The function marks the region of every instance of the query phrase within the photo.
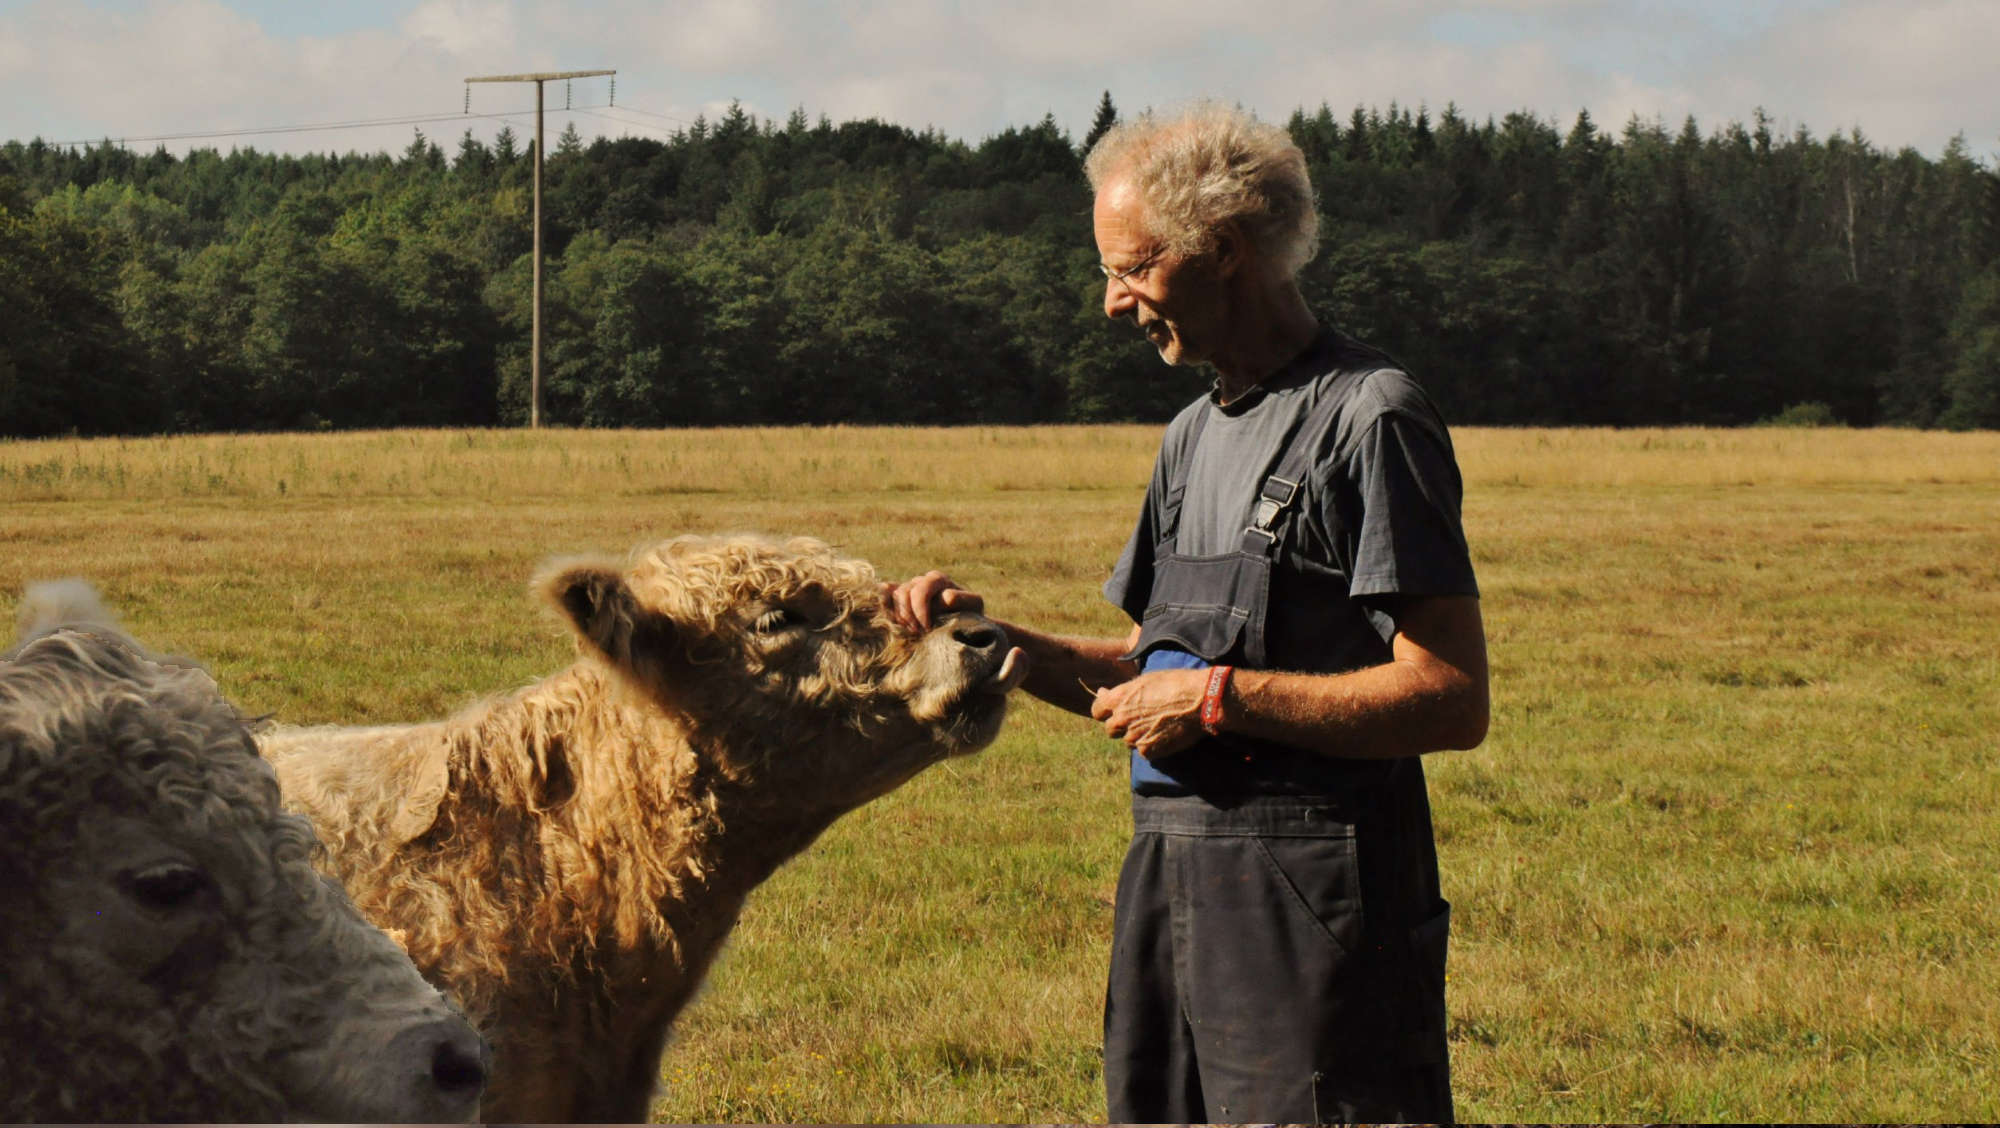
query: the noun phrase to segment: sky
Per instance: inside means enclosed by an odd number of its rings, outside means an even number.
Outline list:
[[[1764,110],[1785,133],[1803,125],[1817,136],[1858,129],[1877,146],[1936,155],[1958,134],[1976,159],[2000,166],[2000,0],[1317,0],[1158,0],[1120,5],[1038,0],[978,4],[937,0],[576,0],[563,4],[510,0],[0,0],[0,141],[125,139],[134,149],[249,146],[277,152],[401,151],[419,129],[449,150],[467,128],[487,139],[504,124],[532,133],[532,84],[464,84],[470,75],[615,69],[617,76],[547,84],[548,131],[573,123],[582,135],[665,137],[738,101],[752,115],[781,121],[795,109],[836,121],[872,117],[973,142],[1048,115],[1080,139],[1106,89],[1123,113],[1209,96],[1239,103],[1272,121],[1326,102],[1343,120],[1356,105],[1455,106],[1475,120],[1527,110],[1566,129],[1581,108],[1614,130],[1635,116],[1676,128],[1691,114],[1706,133]],[[375,124],[294,132],[233,132],[361,121]]]

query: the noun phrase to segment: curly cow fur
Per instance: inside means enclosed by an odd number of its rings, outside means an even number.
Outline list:
[[[116,628],[85,586],[71,582],[30,591],[24,640],[0,658],[0,983],[0,1119],[36,1121],[462,1120],[475,1113],[484,1069],[480,1039],[419,976],[407,956],[312,867],[317,844],[307,820],[281,811],[277,780],[256,752],[244,721],[199,668],[149,655]]]
[[[616,561],[569,561],[550,568],[536,585],[575,629],[581,658],[535,686],[428,725],[274,730],[259,737],[294,804],[311,815],[330,844],[334,866],[371,919],[401,932],[421,969],[465,1005],[494,1044],[495,1074],[482,1113],[494,1121],[644,1120],[670,1022],[690,997],[752,889],[838,818],[946,756],[974,751],[994,738],[1022,663],[997,626],[975,615],[949,616],[923,635],[898,628],[885,612],[873,570],[812,540],[680,537]]]

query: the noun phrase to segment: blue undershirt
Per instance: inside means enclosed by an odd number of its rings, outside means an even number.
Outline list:
[[[1158,764],[1135,751],[1131,752],[1131,785],[1133,790],[1142,794],[1184,794],[1188,790],[1167,770],[1195,750],[1189,749],[1165,758]],[[1148,652],[1142,660],[1141,672],[1172,669],[1204,669],[1211,664],[1195,654],[1176,649],[1161,647]]]

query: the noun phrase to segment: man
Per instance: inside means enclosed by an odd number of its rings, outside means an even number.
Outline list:
[[[1131,749],[1135,835],[1120,877],[1104,1027],[1108,1119],[1118,1122],[1289,1121],[1445,1122],[1452,1118],[1445,1039],[1444,968],[1448,907],[1440,896],[1421,754],[1477,746],[1488,726],[1487,667],[1477,591],[1459,519],[1461,483],[1445,427],[1423,392],[1384,355],[1318,323],[1294,280],[1316,244],[1316,210],[1302,155],[1285,132],[1230,109],[1207,104],[1173,117],[1145,117],[1109,132],[1087,158],[1108,317],[1130,317],[1167,363],[1211,365],[1215,387],[1169,424],[1139,522],[1104,592],[1138,624],[1124,640],[1056,637],[1003,622],[1033,661],[1026,689],[1048,702],[1094,718]],[[935,571],[885,591],[898,618],[927,625],[935,613],[982,608],[981,598]]]

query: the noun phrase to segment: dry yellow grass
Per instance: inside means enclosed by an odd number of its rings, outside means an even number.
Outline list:
[[[2000,789],[2000,435],[1776,430],[1458,432],[1495,671],[1495,728],[1486,745],[1430,764],[1447,894],[1457,903],[1450,1008],[1461,1117],[1516,1121],[1753,1120],[2000,1120],[1999,844],[1990,828]],[[944,564],[1008,613],[1064,631],[1121,631],[1096,589],[1125,536],[1151,463],[1157,428],[745,430],[680,433],[434,432],[0,444],[0,593],[45,575],[88,575],[146,638],[205,660],[244,707],[298,721],[410,719],[513,685],[565,661],[564,638],[523,594],[538,560],[689,531],[752,528],[820,535],[876,561],[890,577]],[[707,993],[683,1019],[656,1114],[668,1120],[1076,1121],[1097,1118],[1097,1012],[1125,803],[1119,750],[1073,718],[1028,703],[988,754],[935,771],[848,819],[755,897]]]
[[[2000,483],[2000,432],[1946,433],[1899,430],[1810,429],[1769,427],[1740,429],[1471,429],[1456,432],[1462,465],[1470,486],[1525,487],[1802,486]]]
[[[112,440],[0,441],[0,501],[301,497],[528,498],[742,494],[780,496],[799,487],[812,494],[1067,490],[1127,486],[1150,468],[1160,429],[1148,425],[1011,428],[744,428],[673,432],[412,430],[321,435],[220,435]],[[2000,434],[1831,429],[1466,429],[1456,432],[1461,460],[1470,487],[1975,484],[2000,482]]]
[[[305,441],[290,435],[224,435],[116,440],[52,440],[0,443],[0,500],[39,500],[323,497],[504,498],[752,494],[780,497],[803,483],[811,493],[1058,490],[1129,480],[1135,460],[1144,474],[1158,429],[1143,427],[948,428],[833,428],[745,428],[673,432],[416,430],[327,434]]]

